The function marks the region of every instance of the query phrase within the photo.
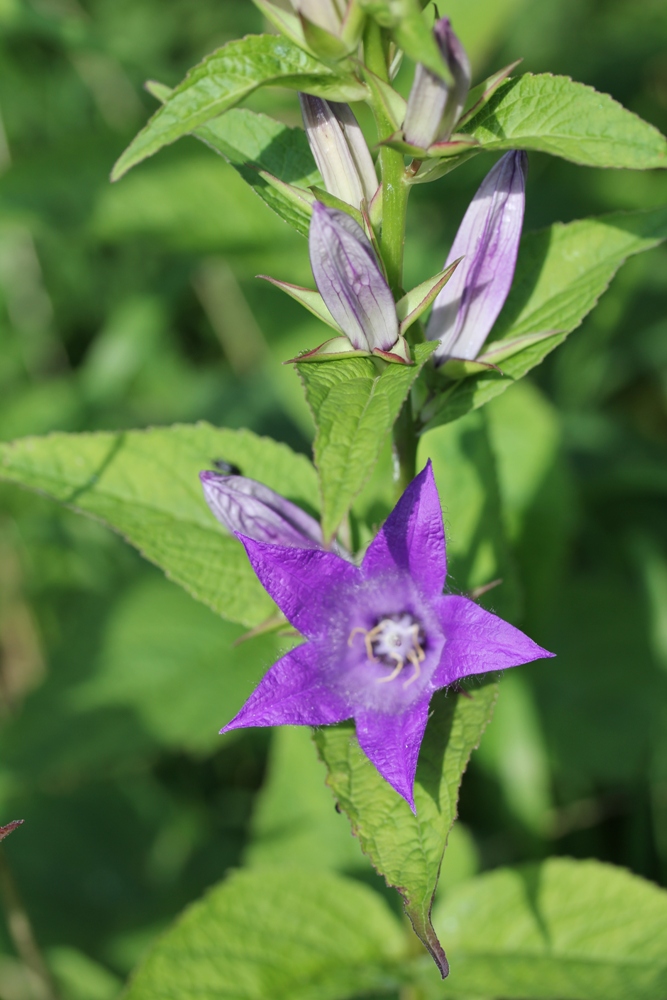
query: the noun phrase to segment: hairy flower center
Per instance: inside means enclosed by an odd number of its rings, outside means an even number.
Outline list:
[[[391,674],[378,678],[377,683],[394,681],[402,671],[407,661],[414,667],[413,673],[403,685],[405,689],[420,676],[421,670],[420,664],[426,657],[423,649],[424,633],[420,624],[410,613],[403,613],[382,618],[374,627],[368,630],[358,626],[352,630],[347,643],[351,646],[357,634],[362,635],[369,661],[381,663],[388,667],[392,667]]]

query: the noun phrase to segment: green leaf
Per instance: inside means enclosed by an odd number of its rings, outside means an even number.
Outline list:
[[[370,476],[386,438],[415,379],[435,346],[431,344],[421,344],[415,348],[416,364],[409,366],[391,364],[358,357],[315,364],[297,364],[317,428],[314,449],[315,463],[319,473],[322,502],[322,524],[325,537],[331,538],[350,508],[352,502]]]
[[[365,886],[333,874],[309,870],[263,869],[238,871],[210,891],[202,900],[192,905],[154,947],[131,980],[125,1000],[196,1000],[340,1000],[397,988],[394,970],[405,955],[405,939],[400,925],[380,896]]]
[[[225,158],[262,199],[282,218],[302,235],[307,236],[311,213],[309,187],[321,184],[321,177],[316,167],[304,130],[299,128],[291,128],[263,114],[256,113],[244,108],[235,108],[194,130],[194,135]],[[151,82],[147,87],[153,95],[164,103],[173,92],[169,88]],[[302,198],[292,187],[304,189]]]
[[[293,500],[317,509],[316,477],[308,459],[294,454],[288,447],[246,431],[219,430],[201,422],[196,425],[112,433],[58,434],[0,444],[0,478],[45,494],[112,527],[191,594],[229,620],[253,627],[271,614],[273,606],[248,563],[242,546],[215,521],[204,501],[197,473],[221,458],[238,466],[245,475],[260,481]]]
[[[309,55],[287,39],[261,34],[232,41],[205,58],[200,64],[192,69],[118,160],[112,172],[112,179],[117,180],[131,168],[166,145],[189,133],[237,105],[259,87],[274,84],[307,91],[321,97],[341,101],[362,100],[366,95],[366,87],[351,75],[338,73]]]
[[[483,731],[490,718],[498,687],[485,679],[466,696],[440,692],[433,699],[432,710],[421,750],[415,784],[416,816],[408,805],[382,778],[360,749],[351,723],[315,730],[315,741],[329,772],[328,783],[349,819],[363,850],[390,886],[397,888],[403,897],[406,911],[416,932],[444,974],[447,968],[446,957],[430,922],[430,911],[448,835],[456,816],[458,789],[472,750],[478,745]]]
[[[667,139],[655,128],[624,108],[609,96],[563,76],[525,74],[503,84],[478,114],[465,124],[463,131],[473,135],[488,152],[521,148],[546,152],[585,166],[645,169],[667,166]]]
[[[538,364],[567,337],[593,308],[619,268],[629,256],[654,248],[667,238],[667,208],[631,213],[620,213],[563,224],[558,223],[540,232],[528,234],[522,239],[515,276],[510,294],[485,346],[484,354],[501,351],[504,343],[529,335],[555,331],[549,337],[537,338],[500,364],[503,374],[496,372],[483,373],[452,384],[427,405],[422,415],[428,428],[453,420],[493,399]]]
[[[512,1000],[658,1000],[667,994],[667,892],[627,871],[598,862],[553,858],[539,865],[494,871],[453,889],[434,915],[434,926],[448,939],[452,962],[451,995],[499,996]],[[433,975],[433,997],[442,995]]]
[[[325,783],[326,771],[315,750],[309,728],[302,726],[279,726],[272,733],[267,776],[258,795],[251,820],[251,839],[243,860],[248,865],[294,864],[315,869],[332,869],[349,873],[353,870],[369,871],[370,865],[351,833],[346,817],[335,810],[335,801]]]

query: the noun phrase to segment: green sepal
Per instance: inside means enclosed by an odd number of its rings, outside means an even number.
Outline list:
[[[396,310],[400,325],[399,330],[402,335],[422,315],[435,299],[441,290],[451,277],[462,258],[459,258],[445,269],[433,277],[426,280],[414,288],[399,300],[396,305]]]
[[[434,143],[428,148],[419,147],[408,142],[404,139],[402,131],[398,131],[378,144],[389,147],[408,156],[421,160],[428,159],[443,159],[457,156],[473,147],[480,146],[479,141],[473,137],[461,133],[453,135],[448,140]]]
[[[282,281],[266,275],[258,275],[257,277],[268,281],[297,301],[315,316],[340,334],[343,332],[334,319],[319,292],[314,290]]]
[[[355,207],[333,195],[324,189],[318,186],[311,186],[310,191],[316,200],[328,207],[342,211],[351,216],[358,224],[362,229],[366,229],[362,213]]]
[[[513,70],[521,63],[523,59],[518,59],[491,76],[475,87],[470,90],[462,113],[457,122],[457,127],[461,127],[475,116],[490,99],[502,83],[509,78]]]
[[[312,21],[300,12],[299,19],[301,27],[308,49],[324,62],[338,62],[347,57],[356,49],[358,41],[351,44]]]
[[[400,129],[404,121],[407,108],[407,102],[390,84],[383,80],[366,67],[362,66],[361,71],[371,93],[374,109],[379,109],[392,128],[396,132]]]

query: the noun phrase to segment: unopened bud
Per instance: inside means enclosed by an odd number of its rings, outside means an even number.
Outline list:
[[[293,6],[297,14],[303,15],[307,20],[313,23],[335,35],[340,31],[343,14],[340,9],[340,5],[334,0],[293,0]]]
[[[452,29],[448,18],[440,18],[434,26],[434,35],[454,81],[449,85],[421,64],[417,65],[408,103],[403,131],[406,142],[426,150],[436,139],[447,140],[450,136],[465,104],[471,81],[471,70],[466,52]]]
[[[371,155],[362,132],[354,115],[347,105],[328,101],[305,94],[299,94],[306,133],[314,158],[322,176],[326,190],[340,200],[359,209],[364,198],[369,206],[378,188],[377,176]]]

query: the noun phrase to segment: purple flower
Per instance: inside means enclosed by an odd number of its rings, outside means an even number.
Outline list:
[[[205,499],[214,516],[232,533],[242,535],[260,542],[302,548],[322,548],[323,544],[321,528],[318,522],[299,507],[261,483],[239,475],[224,475],[206,471],[200,473]]]
[[[430,464],[413,480],[367,551],[359,568],[330,551],[276,545],[237,533],[262,584],[292,624],[307,640],[273,665],[236,717],[222,730],[288,724],[319,726],[354,718],[359,744],[380,773],[414,810],[413,788],[417,762],[433,692],[470,675],[496,671],[552,655],[512,626],[461,595],[443,594],[446,574],[445,538],[439,498]]]
[[[381,270],[370,242],[357,222],[346,213],[315,202],[309,232],[309,248],[311,265],[316,284],[324,302],[338,325],[350,341],[354,349],[369,352],[390,352],[399,339],[399,327],[393,295]]]
[[[348,105],[329,101],[306,94],[299,94],[301,108],[306,134],[316,163],[329,193],[359,209],[364,199],[369,207],[379,186],[374,164],[363,134],[355,117]]]
[[[434,36],[453,78],[453,85],[449,85],[421,64],[417,65],[409,97],[403,129],[404,140],[412,145],[426,149],[437,139],[441,141],[448,140],[464,107],[471,81],[471,68],[466,52],[452,29],[448,18],[442,17],[434,24]]]
[[[433,359],[438,366],[449,358],[473,360],[477,357],[508,295],[514,274],[524,215],[527,157],[524,151],[513,151],[504,155],[487,175],[474,197],[462,221],[448,256],[447,265],[462,256],[462,262],[437,297],[426,330],[427,339],[441,341]]]

